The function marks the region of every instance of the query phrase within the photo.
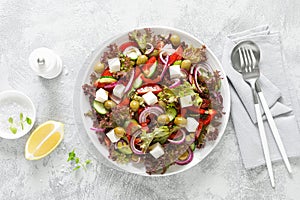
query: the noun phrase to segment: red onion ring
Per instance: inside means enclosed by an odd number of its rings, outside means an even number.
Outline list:
[[[175,161],[176,164],[181,165],[185,165],[189,163],[193,160],[193,152],[190,147],[187,149],[187,150],[189,154],[188,158],[187,159],[182,161],[180,160]]]
[[[194,81],[197,89],[199,93],[202,93],[202,91],[199,85],[198,80],[198,67],[197,67],[194,72]]]
[[[152,106],[154,107],[148,107],[141,112],[139,116],[139,123],[141,123],[146,122],[146,118],[147,118],[149,114],[153,114],[157,116],[158,116],[164,113],[163,109],[162,108],[157,106]]]
[[[98,128],[92,127],[89,129],[97,132],[104,132],[106,130],[103,128]]]
[[[124,93],[128,92],[131,88],[134,78],[135,71],[133,68],[131,71],[131,76],[128,82],[128,83],[125,88]]]
[[[182,144],[185,140],[186,136],[186,132],[181,129],[179,131],[181,132],[182,136],[180,140],[176,140],[168,139],[169,142],[173,144]]]
[[[196,67],[200,69],[201,68],[202,69],[206,69],[204,70],[211,72],[209,73],[213,73],[213,71],[214,71],[208,63],[204,62],[201,63]]]
[[[152,52],[154,49],[153,45],[151,43],[147,43],[148,47],[149,46],[151,47],[145,51],[145,54],[149,54],[152,53]]]
[[[184,74],[183,78],[184,77],[186,79],[188,79],[189,75],[187,71],[184,69],[182,68],[180,69],[182,74]]]
[[[162,51],[161,51],[159,55],[159,57],[161,61],[164,65],[168,65],[167,64],[169,60],[169,56],[168,53],[164,59],[163,54],[166,52]]]
[[[171,85],[170,84],[169,88],[174,88],[179,86],[181,82],[180,79],[174,79],[175,82]]]
[[[195,66],[193,64],[190,69],[190,74],[193,74],[194,72],[194,70]]]
[[[160,78],[161,80],[164,76],[167,70],[169,65],[167,64],[165,64],[162,72],[160,76]]]
[[[139,150],[136,148],[134,143],[136,138],[142,133],[142,130],[141,129],[137,129],[139,130],[135,131],[130,140],[130,147],[133,153],[139,155],[145,154],[143,153],[145,152],[143,152],[140,150]]]
[[[200,64],[196,67],[194,68],[192,65],[191,71],[193,67],[193,69],[195,84],[198,91],[199,92],[201,93],[202,91],[199,85],[198,80],[198,75],[201,76],[201,72],[200,69],[202,69],[208,72],[213,73],[213,69],[206,63],[202,63]]]
[[[104,89],[111,90],[117,85],[117,82],[115,82],[108,85],[106,85],[105,84]]]

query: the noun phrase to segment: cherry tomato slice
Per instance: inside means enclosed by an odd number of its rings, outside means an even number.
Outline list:
[[[149,85],[145,85],[141,87],[138,90],[137,88],[137,92],[140,96],[141,95],[145,94],[151,91],[152,93],[157,94],[162,91],[162,89],[159,85],[155,84],[147,84]]]
[[[135,42],[126,42],[122,44],[119,48],[119,50],[123,52],[127,47],[131,46],[138,47],[138,44]]]

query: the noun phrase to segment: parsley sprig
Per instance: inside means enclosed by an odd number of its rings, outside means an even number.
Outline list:
[[[87,165],[91,163],[91,160],[87,159],[86,161],[82,162],[81,161],[79,157],[77,155],[76,157],[75,148],[73,151],[69,152],[69,156],[67,160],[67,162],[73,162],[75,165],[73,169],[73,171],[75,171],[81,168],[82,167],[86,172],[87,168]]]
[[[12,117],[10,117],[9,116],[8,121],[10,125],[9,130],[14,134],[16,134],[18,130],[18,128],[16,127],[21,126],[21,129],[24,130],[24,125],[26,122],[29,126],[30,125],[32,124],[32,120],[27,116],[24,120],[24,116],[22,112],[19,115],[19,121],[15,122],[14,121]]]

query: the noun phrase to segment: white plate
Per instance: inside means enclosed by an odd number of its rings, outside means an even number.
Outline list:
[[[93,71],[93,67],[107,49],[106,47],[110,44],[115,43],[119,46],[121,44],[128,41],[128,31],[115,37],[102,44],[96,51],[94,51],[85,64],[79,72],[76,83],[74,95],[74,111],[75,117],[79,130],[80,138],[86,143],[88,148],[95,157],[99,157],[99,153],[107,159],[99,158],[100,161],[116,169],[121,169],[133,173],[146,176],[150,176],[146,171],[144,167],[140,165],[131,164],[131,163],[124,165],[119,164],[113,161],[108,158],[109,153],[105,146],[99,143],[98,139],[95,133],[89,129],[92,127],[92,122],[89,118],[84,116],[84,113],[91,109],[87,98],[82,91],[81,86],[86,83],[89,83],[90,75]],[[219,61],[210,49],[207,47],[207,63],[217,70],[219,70],[222,77],[222,84],[220,92],[223,97],[224,114],[221,121],[221,125],[219,127],[219,134],[216,140],[212,142],[207,142],[205,147],[201,149],[196,149],[194,152],[194,158],[189,164],[180,166],[181,165],[173,165],[163,174],[152,174],[151,176],[163,176],[175,174],[186,170],[194,166],[206,157],[215,147],[219,142],[224,133],[228,121],[230,109],[230,99],[229,86],[223,69]],[[183,41],[196,47],[205,44],[193,36],[183,31],[177,29],[166,27],[150,27],[154,34],[167,34],[171,33],[179,35]],[[97,151],[91,146],[91,142],[96,147]],[[87,133],[88,137],[86,137],[85,133]],[[137,28],[138,30],[143,28]]]
[[[0,137],[7,139],[16,139],[21,137],[28,133],[32,128],[34,124],[36,116],[36,110],[33,103],[30,98],[21,92],[14,90],[8,90],[0,93]],[[24,128],[22,131],[20,124],[19,125],[20,119],[19,120],[20,113],[23,113],[24,118],[29,117],[32,121],[30,125],[25,122],[22,124],[24,124]],[[10,128],[10,124],[8,121],[9,116],[13,118],[15,123],[16,123],[15,127],[18,129],[16,134],[14,134],[10,131],[9,126]]]

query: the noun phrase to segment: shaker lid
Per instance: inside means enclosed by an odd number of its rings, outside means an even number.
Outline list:
[[[56,67],[57,61],[57,57],[55,53],[50,49],[43,47],[35,49],[30,55],[29,58],[29,63],[31,67],[37,74],[42,76],[47,74]]]

